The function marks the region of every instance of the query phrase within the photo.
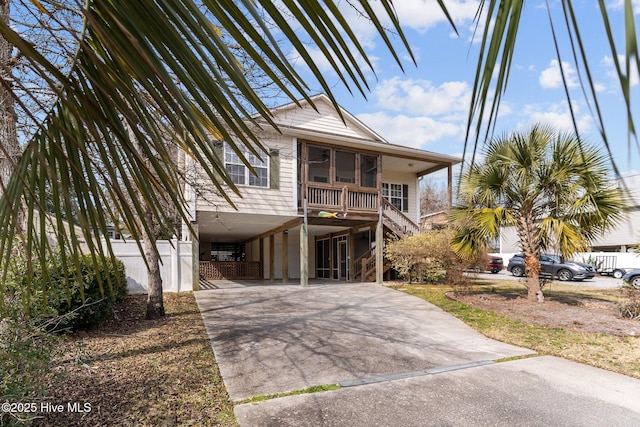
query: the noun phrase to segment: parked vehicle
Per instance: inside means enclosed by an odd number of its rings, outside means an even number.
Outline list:
[[[609,255],[605,256],[601,255],[597,255],[595,258],[595,264],[597,271],[600,275],[610,275],[617,279],[622,278],[626,273],[626,269],[617,266],[617,256],[613,255]]]
[[[498,256],[496,256],[490,255],[485,268],[485,269],[493,274],[496,274],[500,272],[504,267],[503,258]]]
[[[562,281],[568,281],[572,280],[579,281],[595,277],[596,271],[592,265],[571,260],[563,263],[559,256],[551,254],[543,254],[539,256],[540,270],[540,276],[543,277],[557,278]],[[515,276],[525,276],[525,267],[524,256],[521,254],[517,254],[509,260],[507,270]]]
[[[624,283],[625,283],[637,289],[640,289],[640,269],[633,269],[628,273],[624,275],[622,279]]]

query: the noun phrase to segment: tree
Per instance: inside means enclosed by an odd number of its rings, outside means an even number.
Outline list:
[[[446,184],[442,182],[439,183],[428,179],[421,184],[420,191],[420,211],[421,215],[445,211],[449,209],[449,202],[448,189]]]
[[[606,164],[606,157],[593,146],[587,144],[572,134],[559,134],[552,129],[537,125],[527,132],[517,132],[492,139],[484,150],[484,162],[471,165],[461,177],[458,203],[451,212],[457,232],[452,242],[454,250],[465,257],[482,249],[490,239],[498,237],[501,226],[515,226],[525,261],[529,301],[543,302],[543,296],[539,278],[538,256],[543,251],[551,251],[566,257],[586,249],[591,241],[621,220],[627,205],[627,198],[623,189],[611,185],[609,179],[610,170]]]
[[[130,1],[74,0],[64,4],[79,11],[83,25],[76,28],[64,27],[64,21],[57,21],[76,48],[62,50],[70,60],[70,68],[62,70],[8,20],[0,21],[0,33],[15,58],[22,58],[31,75],[39,77],[55,97],[43,115],[35,115],[36,131],[24,141],[19,158],[12,161],[12,174],[0,201],[0,252],[5,272],[10,262],[10,251],[16,236],[16,216],[14,206],[23,199],[29,216],[24,234],[25,250],[44,261],[53,249],[43,237],[43,228],[34,224],[53,223],[65,265],[77,263],[81,238],[86,237],[90,252],[96,257],[105,256],[99,237],[107,232],[107,224],[121,222],[135,240],[152,233],[150,223],[136,220],[149,212],[162,221],[166,216],[162,194],[178,209],[181,219],[189,224],[178,166],[170,154],[164,135],[170,135],[186,155],[200,164],[219,192],[224,186],[238,192],[215,153],[212,141],[223,138],[234,147],[238,142],[256,153],[264,149],[252,132],[258,116],[274,126],[268,108],[255,91],[222,34],[228,34],[285,96],[295,101],[300,95],[310,101],[307,87],[261,16],[266,16],[300,56],[337,107],[330,88],[306,47],[311,44],[321,51],[348,88],[363,94],[369,89],[365,68],[372,68],[368,56],[339,9],[332,3],[310,1],[279,4],[264,0],[219,3],[210,0]],[[390,0],[383,0],[374,11],[367,1],[349,2],[372,22],[400,65],[396,45],[381,23],[393,30],[395,39],[410,52]],[[31,94],[29,85],[5,73],[0,83],[14,105],[22,105],[21,94]],[[20,4],[31,9],[31,21],[34,26],[51,19],[56,2],[30,0]],[[85,236],[80,236],[62,226],[63,218],[76,218]],[[46,215],[44,206],[52,206],[52,216]],[[144,203],[136,201],[137,194],[143,195]],[[116,205],[107,210],[108,201]]]
[[[480,47],[467,124],[467,144],[472,140],[473,160],[479,142],[489,139],[495,126],[502,97],[507,92],[510,70],[516,49],[518,37],[521,37],[520,25],[527,16],[524,10],[528,2],[517,0],[491,0],[480,2],[476,18],[479,25],[477,34],[481,34]],[[590,109],[615,173],[619,176],[617,167],[613,160],[604,123],[603,113],[598,100],[598,86],[592,76],[590,63],[598,63],[602,58],[589,57],[591,51],[585,46],[586,34],[591,35],[601,28],[594,28],[593,21],[578,16],[573,7],[574,1],[563,0],[551,6],[546,2],[549,20],[549,27],[553,40],[558,63],[571,62],[577,71],[582,94]],[[632,89],[640,73],[640,56],[636,25],[636,8],[634,0],[622,0],[618,3],[624,8],[624,28],[619,28],[609,15],[610,3],[601,0],[596,3],[601,15],[604,33],[600,33],[610,49],[610,56],[615,68],[622,101],[626,109],[627,130],[629,137],[629,148],[633,137],[637,148],[640,148],[636,131],[637,126],[632,110]],[[577,123],[572,106],[573,100],[565,72],[560,66],[560,72],[572,119],[575,134],[579,135]],[[617,46],[614,30],[622,29],[622,47]],[[551,7],[559,9],[562,17],[556,22]],[[567,55],[563,56],[562,44],[567,39]],[[468,147],[466,143],[464,151],[466,156]]]

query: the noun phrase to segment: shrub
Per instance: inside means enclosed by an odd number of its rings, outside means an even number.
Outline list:
[[[621,317],[626,318],[633,320],[640,320],[640,291],[632,286],[627,285],[622,288],[628,301],[624,301],[617,304],[618,309]]]
[[[90,255],[85,255],[79,266],[69,266],[65,274],[52,274],[52,279],[49,305],[55,309],[58,315],[63,316],[67,315],[59,326],[72,329],[90,328],[96,326],[112,314],[114,303],[122,299],[127,293],[126,277],[123,264],[120,260],[109,259],[104,262],[93,260]],[[82,278],[81,282],[74,279],[78,268]],[[69,286],[65,286],[65,280],[69,279]],[[63,272],[59,268],[53,272]]]
[[[479,258],[465,260],[456,255],[450,244],[453,233],[449,230],[435,230],[416,235],[388,241],[385,246],[385,253],[401,276],[411,283],[415,280],[422,282],[435,283],[445,282],[451,286],[460,287],[467,286],[469,279],[465,272],[474,268],[479,262]],[[486,255],[482,254],[478,256],[482,258],[484,264]]]
[[[37,290],[29,300],[21,296],[21,303],[26,313],[32,318],[57,320],[49,323],[48,328],[53,330],[90,328],[97,325],[113,312],[113,304],[126,296],[127,292],[126,277],[123,262],[113,258],[105,261],[95,260],[89,255],[82,256],[79,264],[64,264],[61,256],[57,254],[51,258],[45,274],[34,277],[30,286]],[[19,295],[19,288],[26,286],[26,261],[16,260],[12,274],[14,279],[7,289],[9,295]]]

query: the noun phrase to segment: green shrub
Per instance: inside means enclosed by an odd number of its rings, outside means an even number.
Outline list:
[[[57,254],[49,260],[45,273],[39,273],[32,280],[31,286],[33,291],[28,299],[24,295],[20,295],[20,304],[30,318],[53,320],[47,326],[49,330],[72,330],[93,327],[111,315],[114,303],[122,299],[127,293],[127,284],[123,262],[114,258],[109,258],[104,262],[94,259],[89,255],[83,256],[78,264],[64,264],[61,256]],[[27,265],[25,261],[15,259],[12,273],[13,279],[7,287],[7,294],[16,299],[20,289],[26,286]]]
[[[82,279],[81,283],[75,279],[77,270],[75,266],[70,266],[64,274],[52,274],[49,295],[49,306],[55,309],[59,316],[65,316],[59,327],[74,329],[90,328],[96,326],[112,314],[114,303],[122,299],[127,293],[127,286],[124,266],[120,260],[109,259],[104,262],[94,261],[89,254],[82,258],[79,269]],[[54,272],[63,272],[59,267]],[[68,286],[65,286],[65,280],[69,280]]]

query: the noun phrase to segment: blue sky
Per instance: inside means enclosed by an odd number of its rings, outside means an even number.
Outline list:
[[[460,34],[456,36],[435,0],[396,0],[394,4],[417,61],[417,67],[406,59],[404,74],[386,52],[384,44],[374,36],[374,32],[364,20],[353,15],[350,21],[374,63],[377,79],[371,75],[371,92],[365,101],[362,96],[349,94],[338,81],[337,76],[318,60],[329,82],[334,82],[338,102],[351,113],[391,142],[446,154],[462,156],[468,110],[479,47],[478,41],[471,40],[479,1],[445,0]],[[531,0],[526,2],[507,92],[504,96],[496,133],[527,129],[536,122],[549,124],[563,130],[571,130],[572,126],[550,29],[547,4],[544,0]],[[612,56],[604,34],[600,12],[594,0],[574,1],[573,5],[579,17],[589,61],[605,116],[605,125],[619,169],[627,174],[640,172],[640,152],[636,147],[628,148],[622,97],[613,74]],[[602,146],[597,127],[579,86],[577,68],[572,61],[565,35],[560,34],[564,71],[568,77],[580,131],[593,145]],[[614,36],[622,39],[624,29],[622,17],[622,0],[606,1],[612,19]],[[563,25],[560,1],[548,0],[555,25]],[[633,100],[640,101],[638,94],[638,74],[635,70]],[[634,0],[636,19],[640,14],[640,0]]]

